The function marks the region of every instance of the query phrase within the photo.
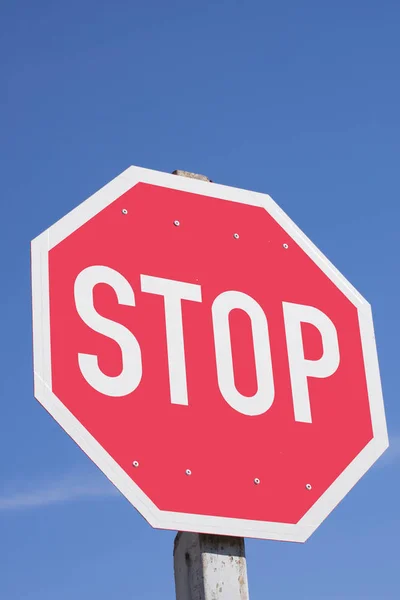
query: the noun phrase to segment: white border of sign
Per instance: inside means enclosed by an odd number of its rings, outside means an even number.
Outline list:
[[[32,272],[34,363],[34,395],[44,407],[121,492],[152,526],[158,528],[287,541],[304,542],[388,447],[388,439],[371,310],[369,304],[300,230],[268,195],[132,166],[32,241]],[[161,511],[156,506],[52,392],[50,340],[48,254],[52,248],[139,182],[152,184],[259,207],[264,207],[283,228],[358,309],[374,437],[297,524],[289,524]]]

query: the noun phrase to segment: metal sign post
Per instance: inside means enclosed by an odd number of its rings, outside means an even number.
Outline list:
[[[176,535],[174,547],[174,569],[176,593],[176,600],[245,600],[249,599],[244,539],[237,537],[181,532]]]
[[[179,532],[175,538],[174,549],[174,570],[176,594],[176,600],[245,600],[249,598],[244,538],[206,534]],[[206,176],[176,169],[173,174],[205,181],[211,181]]]

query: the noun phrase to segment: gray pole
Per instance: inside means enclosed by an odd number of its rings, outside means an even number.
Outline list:
[[[176,600],[248,600],[249,598],[244,539],[235,537],[196,533],[179,532],[175,538],[174,549],[174,570],[176,594]],[[173,174],[206,181],[210,181],[206,176],[192,173],[186,171],[176,170]]]
[[[248,600],[249,596],[244,542],[243,538],[215,535],[181,532],[175,537],[174,552],[174,568],[176,595],[176,600]]]

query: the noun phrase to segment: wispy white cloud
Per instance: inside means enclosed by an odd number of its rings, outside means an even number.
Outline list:
[[[31,482],[27,485],[17,484],[9,485],[7,490],[0,494],[0,511],[11,511],[38,508],[82,499],[92,497],[110,497],[118,495],[116,488],[104,477],[99,474],[69,473],[61,477],[43,481],[37,481]]]

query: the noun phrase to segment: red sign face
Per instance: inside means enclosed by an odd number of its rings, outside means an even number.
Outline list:
[[[296,228],[268,196],[132,167],[33,242],[33,266],[36,396],[144,516],[156,527],[277,539],[304,541],[388,445],[369,305]]]

